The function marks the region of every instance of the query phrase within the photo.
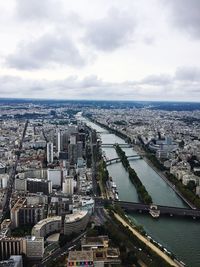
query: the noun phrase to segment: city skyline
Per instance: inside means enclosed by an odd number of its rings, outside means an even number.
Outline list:
[[[199,48],[200,28],[198,11],[200,6],[200,2],[196,0],[172,1],[161,0],[141,1],[113,1],[74,1],[67,2],[62,0],[56,1],[52,0],[36,1],[15,0],[0,3],[1,17],[1,46],[0,53],[1,57],[0,66],[1,73],[0,78],[1,83],[0,94],[3,98],[73,99],[120,100],[142,100],[192,101],[196,102],[200,94],[199,88],[200,82],[200,64],[197,60],[200,53]]]

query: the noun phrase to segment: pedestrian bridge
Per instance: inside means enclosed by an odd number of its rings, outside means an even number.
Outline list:
[[[187,218],[200,219],[200,209],[183,208],[166,206],[157,205],[158,210],[160,210],[160,216],[178,216]],[[113,205],[117,205],[124,209],[125,210],[130,212],[149,213],[150,207],[152,205],[150,205],[139,203],[130,202],[113,200],[100,199],[96,199],[96,203],[106,204]]]
[[[117,158],[109,159],[104,162],[106,162],[106,166],[116,163],[121,162],[121,160],[118,156]],[[137,160],[142,159],[142,156],[138,154],[135,155],[127,156],[127,159],[132,160]]]

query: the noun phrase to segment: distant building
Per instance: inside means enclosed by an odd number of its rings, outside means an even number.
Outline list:
[[[53,163],[53,143],[49,142],[48,144],[47,142],[47,162],[49,163]]]

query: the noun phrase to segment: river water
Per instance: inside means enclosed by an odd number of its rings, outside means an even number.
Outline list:
[[[149,235],[155,240],[160,243],[170,251],[175,254],[177,258],[184,262],[189,266],[194,267],[200,267],[200,221],[189,219],[166,217],[161,217],[157,220],[153,219],[149,214],[139,214],[133,213],[128,216],[136,223],[142,225],[147,233]],[[142,182],[151,196],[155,204],[178,207],[188,207],[173,190],[142,158],[138,160],[131,160],[130,165],[134,168]],[[109,175],[112,177],[117,186],[119,194],[119,199],[126,201],[139,202],[136,190],[134,186],[130,181],[127,173],[121,163],[116,163],[108,166]],[[98,132],[103,143],[125,143],[124,140],[115,135],[110,133],[101,127],[87,120],[82,118],[87,124]],[[107,158],[111,159],[117,157],[115,149],[111,147],[102,149],[105,153]],[[127,156],[137,154],[132,148],[123,148]]]

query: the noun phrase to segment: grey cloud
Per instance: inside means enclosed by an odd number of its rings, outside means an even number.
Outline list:
[[[91,21],[88,25],[88,27],[85,38],[85,41],[90,43],[91,44],[96,48],[99,50],[107,51],[111,51],[119,47],[124,45],[130,40],[132,32],[134,31],[136,24],[134,18],[133,20],[133,15],[131,16],[125,12],[121,12],[115,8],[111,8],[113,9],[110,9],[106,17],[99,19],[95,21]]]
[[[139,81],[125,81],[120,83],[103,81],[95,75],[86,76],[85,78],[80,79],[76,76],[70,76],[65,79],[52,81],[46,80],[37,80],[23,79],[19,77],[9,76],[0,76],[0,94],[6,96],[6,90],[7,92],[7,96],[14,97],[24,97],[47,98],[78,99],[129,99],[127,100],[136,99],[163,99],[163,95],[165,96],[165,100],[181,100],[184,96],[188,96],[188,100],[194,100],[200,97],[200,80],[198,74],[198,68],[194,76],[190,75],[183,68],[177,70],[173,76],[170,76],[162,74],[149,76]]]
[[[47,34],[43,36],[28,43],[23,43],[19,44],[15,53],[10,55],[6,58],[6,62],[8,66],[15,68],[24,69],[30,69],[28,70],[35,69],[45,67],[45,66],[59,64],[69,66],[80,67],[86,64],[85,59],[81,55],[78,49],[68,37],[64,35],[60,36],[55,34]]]
[[[140,83],[142,84],[146,84],[156,86],[162,86],[170,84],[172,81],[172,77],[169,75],[163,74],[159,74],[161,75],[152,75],[148,76],[141,81]]]
[[[172,13],[172,20],[175,25],[185,31],[186,31],[193,36],[197,38],[200,38],[200,14],[199,16],[200,8],[200,1],[198,0],[164,0],[164,2],[168,5],[170,5]]]
[[[200,81],[200,70],[199,68],[191,67],[181,67],[183,68],[178,68],[176,71],[175,75],[175,79],[181,81],[187,81],[191,82]]]
[[[60,4],[59,0],[17,0],[16,3],[16,9],[15,9],[17,17],[23,20],[27,20],[44,19],[54,16],[56,12],[60,11]]]

